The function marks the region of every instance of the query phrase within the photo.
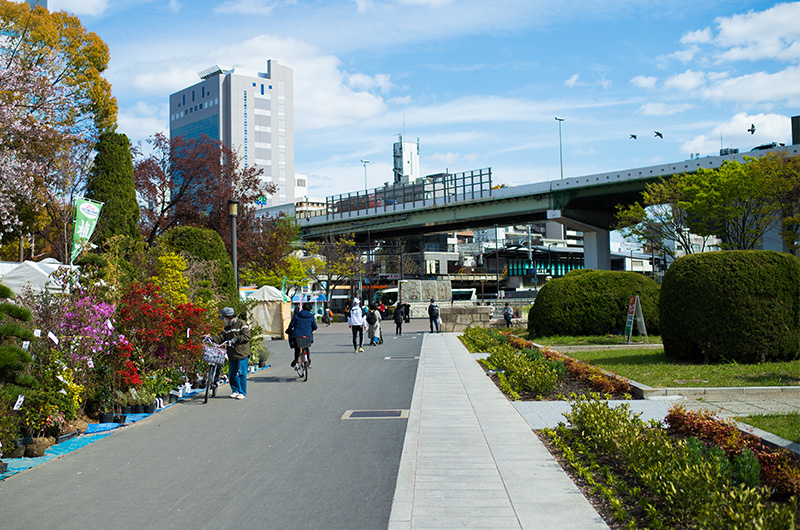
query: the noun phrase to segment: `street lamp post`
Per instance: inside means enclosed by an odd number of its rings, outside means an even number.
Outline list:
[[[361,159],[360,161],[363,165],[364,166],[365,184],[365,190],[369,189],[368,188],[367,181],[367,166],[370,162],[369,160],[365,159]]]
[[[564,120],[564,118],[555,117],[555,120],[558,121],[559,131],[559,143],[560,165],[560,177],[562,180],[564,176],[563,171],[563,160],[562,137],[562,123]]]
[[[553,275],[552,266],[552,252],[551,247],[555,245],[553,244],[548,244],[548,264],[549,274],[552,278]]]
[[[232,199],[228,201],[228,209],[231,220],[231,239],[232,259],[237,295],[238,297],[239,285],[238,261],[237,252],[238,241],[237,234],[238,200]]]
[[[494,223],[496,249],[495,253],[496,257],[496,297],[499,301],[500,297],[500,280],[499,257],[499,251],[498,244],[499,246],[498,229],[498,225]]]

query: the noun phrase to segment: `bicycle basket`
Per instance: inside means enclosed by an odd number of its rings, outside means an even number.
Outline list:
[[[301,348],[309,348],[312,342],[312,338],[308,336],[303,336],[299,337],[295,338],[296,343],[296,347]]]
[[[203,360],[206,362],[216,364],[224,364],[226,357],[226,348],[210,344],[203,344]]]

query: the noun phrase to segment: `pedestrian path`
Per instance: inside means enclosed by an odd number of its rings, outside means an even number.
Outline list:
[[[532,431],[530,427],[478,365],[455,334],[432,334],[424,337],[389,524],[389,530],[437,528],[581,529],[608,528],[598,514]]]

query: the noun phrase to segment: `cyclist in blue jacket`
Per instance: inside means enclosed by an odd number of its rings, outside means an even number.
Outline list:
[[[290,339],[290,347],[294,347],[294,360],[290,363],[293,368],[298,361],[300,356],[300,348],[296,346],[295,338],[305,336],[310,337],[313,344],[313,331],[317,329],[317,324],[314,316],[311,311],[312,307],[312,303],[306,302],[302,304],[302,309],[295,313],[286,331]],[[309,365],[311,363],[309,354]]]

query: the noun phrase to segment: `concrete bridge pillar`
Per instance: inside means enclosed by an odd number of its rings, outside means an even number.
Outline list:
[[[585,268],[589,269],[610,270],[610,237],[608,229],[596,228],[592,231],[583,230],[584,244],[584,264]]]
[[[573,218],[564,216],[561,210],[548,210],[547,215],[548,220],[552,220],[562,224],[567,227],[583,232],[584,244],[584,268],[589,269],[610,270],[611,266],[610,259],[610,232],[608,229],[599,227]]]

